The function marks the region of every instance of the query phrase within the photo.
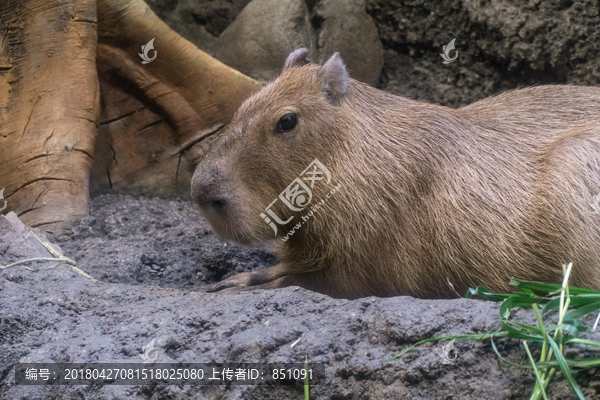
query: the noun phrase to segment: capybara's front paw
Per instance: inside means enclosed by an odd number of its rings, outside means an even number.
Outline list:
[[[235,288],[247,287],[252,285],[252,276],[253,272],[247,272],[245,273],[241,273],[217,283],[211,286],[207,289],[207,292],[212,293],[225,291],[226,289]]]
[[[208,288],[207,292],[212,293],[216,292],[225,293],[236,293],[245,290],[264,289],[282,287],[286,286],[287,281],[284,280],[286,274],[285,269],[281,264],[276,266],[257,271],[241,273],[217,283]]]
[[[218,285],[214,285],[206,291],[208,292],[206,293],[215,293],[219,295],[226,295],[237,294],[250,289],[250,288],[233,287],[223,288],[219,288],[215,290],[212,290]]]

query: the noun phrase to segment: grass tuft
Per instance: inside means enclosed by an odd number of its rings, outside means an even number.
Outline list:
[[[563,350],[566,346],[581,345],[600,347],[600,343],[578,337],[581,332],[594,332],[600,320],[600,313],[592,329],[583,325],[582,317],[600,310],[600,291],[568,286],[568,282],[572,268],[572,262],[567,266],[563,266],[563,284],[552,284],[511,279],[510,284],[516,288],[515,292],[508,294],[494,294],[482,286],[469,290],[464,297],[470,298],[477,297],[484,300],[499,302],[500,326],[495,333],[480,335],[455,335],[426,339],[419,342],[385,361],[390,361],[400,357],[417,346],[428,342],[451,339],[484,340],[489,338],[493,349],[503,362],[515,367],[532,369],[536,380],[530,400],[546,399],[546,389],[555,371],[559,368],[579,399],[585,399],[572,374],[572,370],[584,370],[600,366],[600,357],[572,360],[564,359]],[[516,364],[502,357],[493,340],[500,337],[521,340],[529,360],[529,364]],[[509,320],[511,313],[514,308],[532,309],[538,322],[533,326]],[[551,310],[558,310],[558,322],[552,325],[544,325],[542,316]],[[527,342],[541,343],[541,353],[538,361],[534,360]]]

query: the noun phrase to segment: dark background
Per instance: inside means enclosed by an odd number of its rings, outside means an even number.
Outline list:
[[[306,0],[312,27],[317,35],[324,24],[318,10],[325,5],[334,8],[342,3],[351,3],[357,7],[363,7],[374,21],[383,47],[384,64],[376,86],[395,94],[454,107],[463,106],[493,94],[521,86],[552,83],[598,85],[600,74],[598,65],[600,6],[596,1],[547,0],[513,1],[426,1],[352,0],[346,1]],[[151,8],[173,29],[208,53],[215,55],[218,38],[235,19],[250,0],[146,0]],[[454,38],[459,55],[457,61],[446,65],[439,55],[443,46]],[[273,0],[274,5],[282,0]]]

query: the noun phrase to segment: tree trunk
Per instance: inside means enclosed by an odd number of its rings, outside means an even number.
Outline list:
[[[215,60],[172,31],[140,0],[1,0],[0,7],[0,188],[8,202],[6,212],[14,210],[25,223],[51,233],[58,233],[88,214],[88,185],[97,192],[109,189],[150,194],[164,194],[188,189],[190,171],[207,150],[208,138],[226,124],[242,101],[261,86],[257,82]],[[157,58],[144,65],[138,53],[153,38]]]
[[[257,82],[217,61],[174,32],[163,22],[140,0],[98,0],[99,30],[98,65],[103,103],[101,114],[99,135],[92,175],[92,191],[104,191],[108,188],[129,192],[134,191],[149,194],[162,194],[188,190],[191,170],[204,155],[209,141],[205,139],[226,124],[244,99],[261,86]],[[141,47],[153,39],[157,57],[149,64],[141,64]],[[148,55],[154,58],[154,51]]]
[[[99,113],[99,87],[95,64],[97,36],[96,4],[86,0],[30,0],[24,1],[2,0],[0,7],[0,188],[6,188],[4,195],[8,202],[8,211],[14,210],[26,224],[52,232],[88,215],[88,180],[91,167]]]

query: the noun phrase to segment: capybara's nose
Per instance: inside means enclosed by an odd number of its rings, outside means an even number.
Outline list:
[[[205,186],[204,188],[200,189],[194,194],[194,198],[200,207],[205,210],[210,210],[215,212],[221,214],[225,213],[229,202],[225,197],[220,195],[210,188]]]
[[[202,168],[199,166],[194,173],[192,181],[192,196],[202,209],[209,210],[219,213],[224,213],[229,202],[223,192],[223,185],[219,183],[221,180],[218,168],[215,166],[210,166],[206,168]]]

